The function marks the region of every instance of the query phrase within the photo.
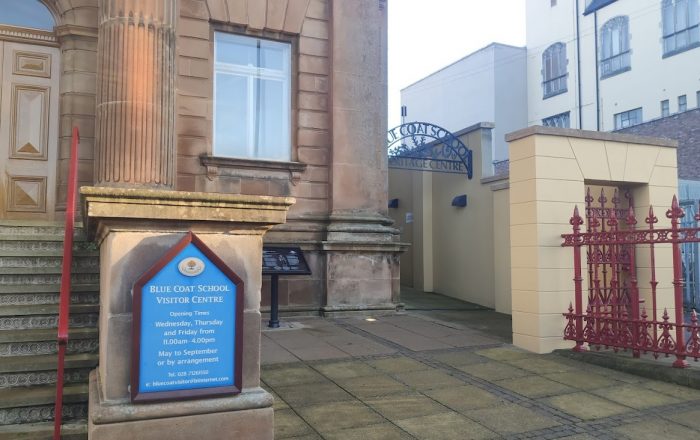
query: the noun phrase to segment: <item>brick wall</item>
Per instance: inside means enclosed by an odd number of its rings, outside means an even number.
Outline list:
[[[625,133],[678,140],[679,144],[677,153],[679,178],[689,180],[700,180],[700,108],[692,110],[655,120],[617,131],[619,133]]]

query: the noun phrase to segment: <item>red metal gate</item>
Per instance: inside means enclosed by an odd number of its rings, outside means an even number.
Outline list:
[[[652,353],[654,357],[676,355],[674,367],[683,368],[687,366],[686,357],[700,358],[700,327],[695,310],[690,314],[690,323],[684,323],[681,243],[700,242],[700,228],[684,228],[679,225],[685,214],[675,196],[666,216],[671,222],[671,228],[657,228],[658,219],[651,206],[643,225],[638,224],[634,210],[634,202],[628,192],[624,196],[626,208],[616,189],[609,204],[603,189],[596,205],[589,187],[586,198],[585,222],[576,207],[570,223],[573,227],[573,234],[563,234],[564,246],[574,248],[574,264],[575,302],[564,315],[567,321],[563,339],[577,342],[574,351],[585,351],[584,343],[597,349],[608,348],[630,350],[636,358],[642,353]],[[673,280],[657,280],[655,245],[671,244],[673,259]],[[657,307],[657,288],[671,282],[674,289],[672,315],[666,308],[661,312]],[[640,288],[636,270],[641,266],[649,271],[648,302],[640,297]],[[588,287],[587,297],[584,302],[583,283],[582,248],[586,248]],[[648,261],[637,261],[638,245],[648,245]],[[580,231],[585,224],[586,232]]]

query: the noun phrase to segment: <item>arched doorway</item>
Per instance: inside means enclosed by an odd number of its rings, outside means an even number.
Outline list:
[[[19,2],[11,0],[0,0],[0,56],[1,63],[0,74],[0,219],[25,219],[52,220],[55,214],[58,147],[60,55],[54,29],[56,24],[52,12],[40,0],[30,0]]]

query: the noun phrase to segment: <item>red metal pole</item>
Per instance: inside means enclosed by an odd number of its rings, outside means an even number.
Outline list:
[[[635,244],[629,244],[629,257],[630,289],[631,317],[633,322],[632,329],[633,342],[632,346],[635,347],[639,336],[639,324],[640,312],[639,308],[640,304],[639,296],[638,281],[636,271],[636,249]],[[626,222],[630,230],[634,232],[637,222],[634,207],[630,204],[627,217]],[[636,359],[640,357],[640,352],[638,348],[633,348],[633,355]]]
[[[574,265],[575,275],[574,279],[575,285],[575,303],[576,325],[576,345],[573,350],[577,352],[581,352],[585,351],[583,337],[583,326],[582,285],[581,248],[581,242],[579,238],[581,227],[583,220],[579,214],[578,207],[576,206],[570,222],[573,228],[575,238],[574,255]]]
[[[657,290],[658,282],[656,278],[655,267],[655,248],[653,243],[650,243],[650,250],[651,279],[650,283],[651,287],[652,303],[652,321],[654,344],[655,348],[658,344],[657,308]],[[654,215],[653,206],[650,206],[649,211],[649,215],[646,221],[649,225],[650,237],[654,237],[654,224],[658,222],[658,218]]]
[[[674,287],[674,296],[676,340],[676,360],[672,365],[676,368],[684,368],[688,367],[685,352],[683,306],[683,283],[682,262],[678,231],[680,220],[684,215],[684,211],[680,207],[676,196],[674,195],[671,208],[667,213],[667,217],[671,219],[672,231],[672,240],[674,279],[673,283]]]
[[[70,305],[71,273],[73,250],[73,241],[75,217],[75,204],[77,188],[77,169],[79,134],[78,127],[73,127],[71,149],[65,220],[64,243],[60,294],[59,303],[58,332],[57,336],[58,350],[58,358],[55,409],[54,414],[54,429],[53,440],[60,440],[61,433],[65,355],[68,341],[68,334]]]

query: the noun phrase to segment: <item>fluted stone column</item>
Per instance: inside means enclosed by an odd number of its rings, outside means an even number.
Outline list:
[[[146,186],[156,188],[173,188],[175,175],[174,106],[176,0],[99,0],[97,114],[95,181],[98,186]]]
[[[399,304],[399,254],[407,247],[395,241],[399,232],[391,226],[393,222],[387,215],[388,185],[388,165],[386,145],[387,117],[387,5],[385,0],[332,0],[331,5],[332,29],[332,102],[333,146],[331,169],[331,221],[323,247],[326,253],[326,304],[323,309],[325,314],[368,313],[395,312]]]

